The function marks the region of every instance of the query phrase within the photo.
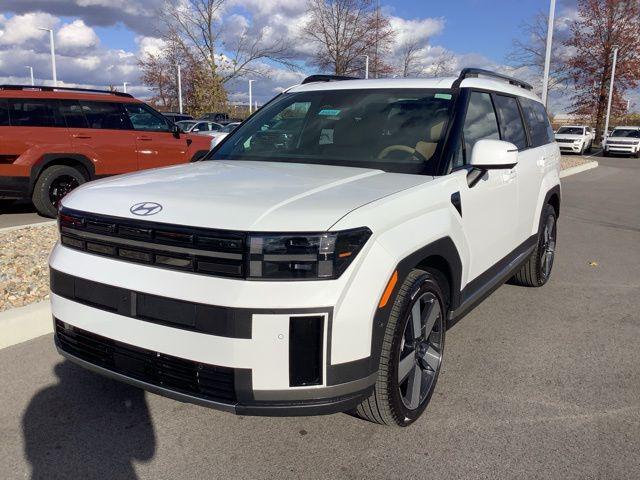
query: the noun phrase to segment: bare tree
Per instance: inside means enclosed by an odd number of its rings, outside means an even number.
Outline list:
[[[524,32],[524,38],[514,40],[512,47],[506,58],[509,63],[516,68],[530,68],[540,80],[540,89],[544,69],[548,18],[547,14],[539,11],[532,20],[523,22],[520,27],[520,31]],[[566,87],[570,77],[564,56],[566,49],[562,46],[563,36],[561,32],[555,31],[554,36],[549,76],[549,91]]]
[[[402,76],[403,78],[419,75],[420,69],[418,65],[419,55],[419,51],[421,50],[423,42],[416,38],[410,38],[401,45],[399,49],[399,53],[401,58],[401,63],[400,67]]]
[[[455,73],[456,63],[454,55],[450,52],[444,51],[434,59],[434,60],[425,70],[426,76],[433,77],[440,77],[454,75]]]
[[[303,30],[303,37],[314,44],[316,48],[314,63],[321,69],[339,75],[355,74],[362,71],[366,54],[370,57],[370,71],[379,76],[391,70],[382,60],[384,53],[388,51],[394,34],[387,19],[378,9],[374,9],[372,0],[308,0],[308,13],[309,19]]]
[[[184,0],[178,4],[168,0],[162,13],[162,18],[166,28],[165,38],[180,46],[183,51],[206,68],[212,77],[216,77],[224,84],[230,81],[249,74],[264,74],[264,69],[259,66],[260,61],[267,60],[293,67],[290,50],[282,39],[266,42],[264,38],[264,29],[256,29],[249,26],[232,38],[223,36],[224,28],[222,18],[229,0]]]

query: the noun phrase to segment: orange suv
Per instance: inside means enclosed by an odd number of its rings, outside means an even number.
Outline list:
[[[211,137],[186,134],[161,114],[142,102],[125,93],[83,89],[2,85],[0,89],[0,201],[30,197],[39,213],[46,216],[55,217],[60,199],[74,188],[88,181],[102,177],[197,160],[209,150]]]

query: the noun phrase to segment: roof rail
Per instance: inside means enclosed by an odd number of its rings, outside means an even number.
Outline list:
[[[467,78],[484,76],[499,79],[507,82],[511,84],[525,89],[530,91],[533,90],[533,86],[523,81],[509,76],[483,69],[477,68],[464,68],[453,86],[457,88],[463,80]]]
[[[91,93],[110,94],[125,97],[134,98],[130,94],[122,92],[94,89],[67,87],[42,86],[20,85],[0,85],[0,90],[31,90],[50,91],[48,92],[57,91],[73,91]]]
[[[309,76],[302,81],[301,84],[304,84],[316,82],[327,82],[336,81],[351,80],[355,80],[359,78],[355,77],[338,75],[330,75],[318,74]]]

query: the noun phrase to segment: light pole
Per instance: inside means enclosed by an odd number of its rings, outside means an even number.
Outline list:
[[[252,112],[252,83],[256,80],[248,80],[249,86],[249,114],[253,113]]]
[[[369,77],[369,55],[365,55],[365,79],[368,79]]]
[[[35,84],[34,80],[33,67],[31,66],[26,66],[24,67],[30,70],[30,78],[31,86],[34,86]]]
[[[179,113],[182,114],[183,112],[182,88],[181,81],[181,69],[180,65],[177,65],[177,77],[178,91]]]
[[[123,92],[126,93],[127,93],[127,85],[130,83],[125,81],[123,83]]]
[[[47,31],[49,32],[50,40],[51,59],[52,65],[52,72],[53,82],[54,86],[57,86],[57,75],[56,66],[55,53],[54,36],[53,29],[43,28],[39,28],[39,30]]]
[[[612,99],[614,91],[614,83],[618,51],[619,47],[616,45],[614,45],[612,70],[610,83],[608,103],[606,116],[604,133],[604,137],[606,137],[608,131],[610,118],[610,114],[612,102]]]
[[[548,89],[551,56],[555,9],[555,0],[551,0],[550,5],[546,43],[546,48],[544,69],[542,91],[542,103],[547,107]]]

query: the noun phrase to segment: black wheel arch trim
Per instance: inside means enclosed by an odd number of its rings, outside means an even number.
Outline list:
[[[561,188],[559,184],[553,187],[546,193],[544,201],[542,205],[551,204],[554,208],[556,211],[556,217],[559,218],[560,212],[561,200],[562,202],[561,193]],[[551,203],[551,198],[555,195],[558,200],[558,205]]]
[[[89,158],[84,155],[76,153],[49,153],[44,155],[31,167],[29,187],[29,193],[32,193],[36,182],[38,178],[47,167],[60,164],[65,165],[65,161],[72,161],[81,164],[85,169],[89,176],[87,180],[91,180],[95,179],[95,165]]]

